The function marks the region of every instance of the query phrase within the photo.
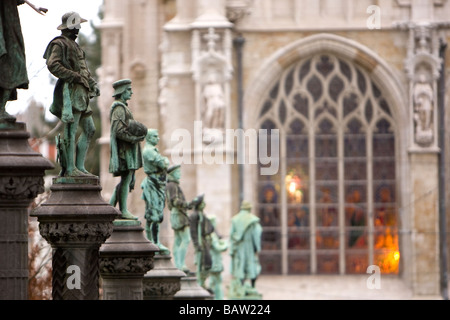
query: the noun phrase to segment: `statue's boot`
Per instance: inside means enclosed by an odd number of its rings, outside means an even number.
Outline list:
[[[122,211],[122,215],[121,217],[122,219],[133,220],[138,220],[138,217],[135,216],[128,211],[126,210],[127,211]]]

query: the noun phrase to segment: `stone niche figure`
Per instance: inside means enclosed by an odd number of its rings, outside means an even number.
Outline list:
[[[167,172],[168,176],[166,191],[167,204],[170,211],[170,220],[172,229],[174,230],[175,236],[173,247],[174,264],[178,269],[183,271],[187,274],[191,273],[185,262],[188,247],[191,239],[190,234],[190,222],[187,210],[192,209],[192,204],[186,201],[184,194],[180,186],[181,170],[180,165],[176,165],[169,168]]]
[[[141,185],[141,189],[143,190],[142,198],[145,202],[145,208],[146,230],[147,238],[159,247],[160,251],[159,253],[166,255],[170,254],[170,250],[160,243],[159,236],[160,225],[163,221],[166,196],[167,172],[170,163],[168,158],[161,155],[157,147],[156,146],[160,140],[158,130],[154,129],[148,129],[145,141],[145,146],[142,152],[144,172],[147,174]]]
[[[57,138],[58,156],[62,169],[60,176],[74,177],[81,176],[94,176],[84,168],[86,156],[89,146],[96,129],[92,116],[92,110],[89,105],[90,99],[100,95],[99,89],[88,68],[85,58],[85,54],[76,41],[82,23],[88,21],[81,18],[77,12],[70,12],[63,15],[61,25],[56,28],[61,31],[61,35],[51,40],[44,54],[48,69],[58,80],[55,86],[53,100],[50,111],[64,123],[64,140]],[[77,142],[75,137],[80,126],[81,132]]]
[[[427,144],[432,142],[433,136],[433,125],[434,93],[432,85],[428,79],[427,72],[421,68],[418,72],[417,80],[414,85],[413,93],[414,109],[414,118],[416,126],[416,141],[420,144]]]
[[[29,83],[26,66],[25,47],[21,27],[17,6],[22,5],[25,1],[17,0],[2,0],[0,3],[0,90],[0,121],[15,122],[16,118],[6,112],[6,103],[9,101],[17,100],[17,89],[28,89]]]
[[[197,281],[202,288],[208,289],[205,284],[205,282],[209,275],[212,266],[211,247],[211,235],[214,233],[215,229],[211,222],[203,212],[206,205],[204,201],[204,195],[200,195],[192,201],[193,211],[190,217],[190,231],[192,240],[195,250],[195,260]]]
[[[214,300],[224,300],[224,295],[222,283],[222,272],[224,271],[224,267],[222,258],[222,254],[228,249],[228,242],[224,239],[221,238],[216,229],[216,217],[213,215],[209,215],[208,218],[215,230],[210,236],[211,246],[211,259],[212,263],[211,267],[209,271],[209,286],[214,294]]]
[[[255,287],[256,280],[261,271],[261,267],[258,255],[261,250],[261,240],[262,228],[258,217],[251,213],[252,206],[249,202],[243,201],[241,205],[240,212],[232,218],[231,223],[230,238],[231,274],[233,278],[231,282],[229,293],[230,298],[245,298],[250,296],[255,297],[260,296]]]
[[[121,218],[124,219],[138,220],[138,218],[129,212],[127,204],[128,194],[135,188],[135,171],[139,169],[143,166],[141,147],[139,143],[145,139],[148,129],[142,124],[134,120],[131,110],[129,109],[127,101],[131,99],[132,93],[131,79],[123,79],[113,83],[114,92],[113,96],[115,100],[111,106],[110,115],[111,128],[110,133],[110,157],[109,172],[116,177],[120,177],[120,181],[114,190],[109,203],[113,206],[119,205],[119,209],[122,214]]]
[[[203,95],[205,103],[205,106],[203,119],[205,124],[205,128],[212,129],[216,129],[223,130],[224,128],[226,102],[222,85],[216,78],[215,73],[210,73],[207,78],[207,82],[205,84],[203,88]]]

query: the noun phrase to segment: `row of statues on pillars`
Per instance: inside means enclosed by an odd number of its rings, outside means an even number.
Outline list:
[[[179,165],[170,166],[169,159],[158,152],[159,135],[157,129],[149,129],[134,118],[128,103],[132,96],[132,80],[122,79],[113,83],[114,93],[110,111],[111,133],[110,140],[111,152],[109,172],[120,179],[109,202],[112,207],[119,207],[120,215],[119,220],[130,221],[139,219],[128,210],[127,200],[129,195],[136,187],[136,171],[143,167],[147,176],[140,185],[145,206],[146,234],[148,239],[158,247],[160,255],[171,255],[170,250],[161,243],[159,237],[160,225],[163,221],[166,202],[170,213],[170,222],[175,234],[173,253],[175,267],[189,274],[185,261],[188,247],[191,239],[195,249],[196,278],[201,286],[207,288],[206,281],[210,278],[210,289],[216,299],[224,299],[221,274],[224,269],[221,255],[228,249],[232,258],[231,269],[233,280],[230,289],[231,298],[237,298],[256,295],[255,282],[261,270],[258,259],[258,253],[261,248],[261,228],[258,218],[251,213],[251,203],[242,202],[241,211],[233,218],[229,243],[216,232],[216,218],[204,214],[205,202],[204,194],[188,202],[180,187],[181,169]],[[53,102],[49,110],[64,124],[63,135],[57,137],[57,160],[61,168],[54,194],[64,190],[64,186],[78,183],[84,179],[99,179],[85,168],[87,152],[96,129],[90,104],[90,100],[100,95],[100,91],[87,66],[84,52],[76,42],[82,23],[88,22],[75,12],[69,12],[63,15],[61,24],[57,28],[62,33],[50,41],[43,55],[50,73],[58,79],[54,91]],[[0,5],[0,19],[2,30],[0,45],[1,69],[6,76],[0,82],[0,123],[14,125],[16,118],[7,113],[5,107],[7,102],[17,99],[17,89],[27,89],[29,84],[26,71],[24,46],[17,9],[25,1],[15,0],[3,0]],[[50,203],[47,208],[35,210],[35,216],[55,219],[53,214],[42,213],[54,204]],[[40,220],[40,231],[49,235],[52,221],[45,224]],[[96,234],[95,230],[84,230]],[[146,145],[141,149],[143,140]]]
[[[199,284],[213,293],[215,298],[220,300],[224,297],[221,274],[224,269],[221,254],[229,248],[232,259],[231,273],[238,281],[231,284],[230,291],[231,297],[257,296],[255,281],[260,272],[260,266],[257,255],[261,248],[261,234],[262,230],[257,217],[251,213],[251,204],[245,201],[242,203],[241,212],[232,219],[230,244],[217,233],[216,217],[206,215],[204,211],[206,204],[203,194],[188,202],[180,186],[181,165],[171,166],[168,158],[160,154],[158,149],[159,135],[157,129],[148,129],[142,124],[135,120],[127,104],[132,95],[132,80],[122,79],[113,84],[115,100],[111,108],[111,143],[110,172],[121,179],[114,191],[110,204],[114,206],[118,204],[122,219],[139,219],[129,211],[127,205],[128,194],[135,188],[135,172],[143,167],[146,177],[141,184],[142,198],[145,202],[146,235],[148,239],[158,246],[161,254],[171,254],[170,250],[160,242],[160,225],[163,221],[166,202],[170,213],[170,223],[174,233],[173,256],[176,267],[189,275],[190,271],[186,264],[186,256],[191,239],[195,250],[196,277]],[[145,140],[145,147],[141,150],[140,142]],[[205,284],[209,277],[211,283]],[[250,285],[245,281],[250,279]],[[189,210],[193,211],[190,215]]]

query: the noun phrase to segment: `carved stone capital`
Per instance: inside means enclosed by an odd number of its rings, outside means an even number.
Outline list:
[[[5,200],[31,200],[38,196],[37,195],[42,193],[45,191],[44,186],[44,180],[42,176],[0,176],[0,199]]]
[[[136,276],[142,277],[145,273],[153,268],[153,256],[151,257],[101,257],[99,262],[100,268],[100,272],[103,278],[112,277],[117,278],[121,276],[129,277]]]
[[[105,242],[107,238],[109,238],[113,231],[113,227],[112,223],[100,222],[72,222],[68,221],[48,222],[40,221],[39,228],[40,233],[44,239],[46,239],[51,245],[62,245],[70,243],[73,244],[81,244],[83,243],[88,244],[92,243],[100,245]]]
[[[167,297],[172,297],[180,290],[181,286],[180,279],[172,279],[162,278],[158,279],[154,278],[155,279],[145,279],[143,282],[143,291],[144,299],[148,298],[148,299],[156,297],[162,298]]]

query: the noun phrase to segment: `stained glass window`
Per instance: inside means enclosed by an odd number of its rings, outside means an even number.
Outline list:
[[[260,129],[279,129],[281,152],[280,170],[273,176],[258,176],[258,208],[263,227],[263,246],[260,259],[263,274],[365,274],[369,265],[378,265],[383,273],[397,273],[400,256],[398,244],[398,220],[396,192],[396,129],[389,104],[379,87],[367,71],[350,61],[328,54],[323,54],[304,59],[286,69],[278,80],[269,90],[260,109]]]

